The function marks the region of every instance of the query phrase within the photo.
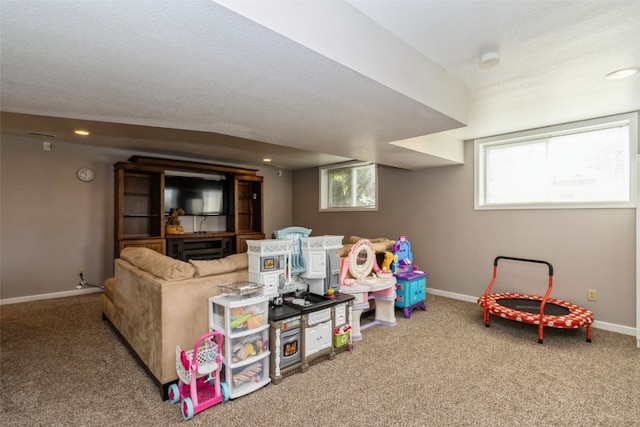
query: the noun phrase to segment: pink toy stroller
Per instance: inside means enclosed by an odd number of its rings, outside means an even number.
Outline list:
[[[176,368],[179,378],[178,383],[170,386],[168,390],[169,401],[174,404],[181,401],[181,409],[184,420],[188,420],[198,413],[221,402],[226,402],[230,395],[228,385],[220,382],[220,372],[222,367],[223,357],[221,353],[224,336],[221,332],[213,331],[201,336],[195,344],[193,350],[184,351],[177,345],[176,350]]]

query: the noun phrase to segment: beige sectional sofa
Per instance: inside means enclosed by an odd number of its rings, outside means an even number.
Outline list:
[[[136,247],[126,247],[115,261],[114,277],[106,281],[102,302],[103,318],[108,320],[137,356],[161,387],[163,399],[166,399],[168,386],[178,379],[175,366],[175,353],[176,345],[186,349],[192,348],[197,338],[208,331],[208,298],[221,293],[219,285],[248,280],[248,259],[246,253],[233,255],[217,260],[183,262],[163,255],[148,248]]]

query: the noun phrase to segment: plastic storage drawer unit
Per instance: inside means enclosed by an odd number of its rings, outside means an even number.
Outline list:
[[[245,296],[236,294],[223,294],[209,298],[209,329],[225,333],[223,372],[224,380],[230,388],[230,398],[233,399],[252,392],[265,385],[271,381],[269,374],[269,346],[268,299],[264,296],[255,296],[251,293]]]

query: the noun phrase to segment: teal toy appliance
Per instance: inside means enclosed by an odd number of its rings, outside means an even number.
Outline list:
[[[396,294],[395,307],[402,308],[404,317],[409,318],[413,310],[417,307],[426,312],[426,280],[428,273],[419,270],[413,263],[413,256],[411,250],[411,246],[406,236],[400,236],[393,246],[394,262],[392,269],[394,275],[396,279]]]
[[[426,280],[429,273],[417,270],[401,273],[395,275],[396,279],[396,294],[395,307],[402,308],[404,317],[410,318],[412,311],[417,308],[426,311]]]

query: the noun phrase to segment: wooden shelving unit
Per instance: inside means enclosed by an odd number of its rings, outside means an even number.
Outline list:
[[[133,156],[127,161],[114,164],[115,180],[115,227],[114,256],[118,258],[123,247],[134,246],[148,247],[163,254],[167,254],[167,239],[165,235],[164,190],[166,170],[175,170],[206,174],[212,172],[226,174],[229,183],[227,188],[230,204],[226,221],[226,230],[220,230],[219,236],[180,235],[188,239],[191,246],[198,247],[197,239],[211,239],[211,237],[229,237],[231,244],[225,244],[218,250],[209,250],[212,257],[221,256],[231,253],[246,252],[246,240],[259,240],[264,238],[263,201],[263,177],[257,176],[255,170],[203,163],[149,157]],[[176,257],[175,242],[172,242],[171,254]]]
[[[115,200],[115,212],[116,224],[114,249],[116,258],[124,247],[131,246],[143,246],[158,250],[165,251],[164,230],[163,198],[164,188],[164,174],[162,169],[154,167],[134,167],[127,163],[116,163],[115,168],[116,191]]]

